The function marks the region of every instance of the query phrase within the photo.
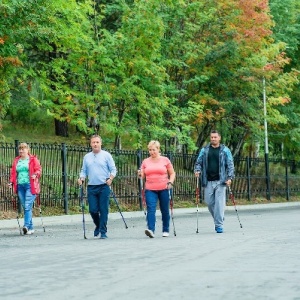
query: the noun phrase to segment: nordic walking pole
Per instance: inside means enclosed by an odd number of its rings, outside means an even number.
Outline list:
[[[119,212],[120,213],[124,223],[126,229],[128,229],[128,227],[125,220],[123,215],[119,206],[119,204],[116,198],[114,193],[111,188],[110,186],[111,193],[118,208]]]
[[[199,203],[199,195],[200,197],[199,188],[199,178],[196,178],[197,181],[196,186],[196,196],[197,212],[197,226],[196,233],[199,233],[198,227],[199,229],[198,222],[199,217],[198,219],[199,205],[198,207]]]
[[[13,195],[13,209],[15,209],[17,214],[17,221],[19,229],[20,235],[22,235],[22,230],[20,225],[19,216],[19,212],[18,205],[19,201],[15,200],[18,199],[18,196],[16,196],[14,197]]]
[[[239,218],[238,212],[236,207],[236,203],[235,202],[233,193],[230,187],[231,186],[228,186],[229,196],[232,201],[234,205],[237,216],[240,226],[241,229],[242,227],[242,225]]]
[[[85,217],[84,213],[85,205],[84,207],[83,191],[83,187],[81,183],[79,190],[80,200],[80,204],[82,212],[82,221],[83,227],[84,239],[87,239],[86,234]]]
[[[176,231],[174,221],[173,207],[174,203],[172,195],[171,189],[168,190],[169,194],[170,203],[171,215],[172,221],[174,232],[174,236],[176,236]]]
[[[143,206],[144,215],[146,216],[146,208],[145,193],[142,175],[141,174],[141,170],[139,167],[138,171],[139,187],[139,188],[141,192],[139,200],[140,198],[140,205],[141,211]]]
[[[38,203],[40,217],[43,229],[44,233],[46,231],[45,228],[44,223],[43,225],[42,211],[41,206],[40,195],[37,195],[37,199],[36,197],[37,201],[37,205]]]
[[[141,191],[142,195],[142,199],[144,214],[146,217],[146,208],[145,193],[143,181],[143,178],[140,177]]]
[[[12,195],[12,199],[13,209],[16,210],[17,216],[17,221],[19,229],[20,235],[22,235],[22,231],[19,220],[19,201],[16,199],[18,199],[18,195],[14,196],[15,195]],[[13,188],[13,184],[11,183],[10,183],[7,185],[11,188]]]

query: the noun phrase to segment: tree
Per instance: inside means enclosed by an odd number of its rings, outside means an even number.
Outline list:
[[[1,21],[0,26],[0,132],[2,128],[2,120],[6,114],[8,108],[10,104],[10,100],[11,92],[13,88],[11,84],[18,68],[22,67],[22,61],[20,57],[23,52],[23,48],[20,42],[20,36],[22,36],[23,26],[26,26],[27,18],[25,6],[19,3],[11,3],[8,1],[1,1],[0,6]],[[19,78],[18,83],[19,85],[24,84],[23,80]]]
[[[273,31],[274,40],[284,42],[286,46],[285,50],[286,54],[290,59],[289,63],[285,65],[284,70],[283,77],[289,74],[294,74],[294,87],[289,89],[289,95],[287,103],[278,107],[279,114],[287,117],[284,126],[274,126],[270,127],[270,131],[271,141],[274,143],[273,150],[274,155],[277,155],[291,159],[295,159],[299,160],[300,156],[299,145],[300,137],[300,130],[299,117],[300,113],[299,106],[300,93],[299,90],[300,86],[299,82],[300,58],[300,6],[299,1],[289,0],[283,2],[276,0],[271,0],[270,5],[271,11],[275,25]],[[285,83],[280,80],[277,85],[281,86],[285,86]]]

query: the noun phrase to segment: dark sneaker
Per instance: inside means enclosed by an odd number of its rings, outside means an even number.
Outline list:
[[[216,227],[216,232],[219,233],[223,233],[223,228],[221,227]]]
[[[23,234],[26,235],[28,231],[28,229],[25,225],[23,228]]]
[[[108,237],[105,233],[101,233],[100,239],[107,239]]]
[[[99,238],[100,237],[100,233],[99,228],[96,227],[94,231],[94,238]]]
[[[151,238],[154,238],[154,234],[152,230],[146,229],[145,232],[146,235]]]

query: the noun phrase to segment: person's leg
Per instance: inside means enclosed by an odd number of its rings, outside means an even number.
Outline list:
[[[29,186],[26,193],[25,206],[25,215],[24,217],[27,221],[24,222],[28,223],[28,229],[32,231],[33,231],[34,227],[33,229],[32,214],[32,210],[33,206],[36,196],[31,193],[30,186]]]
[[[154,234],[155,230],[156,214],[157,198],[158,196],[156,191],[148,190],[147,191],[146,189],[145,194],[147,209],[147,225],[148,229],[152,231]]]
[[[107,231],[107,225],[109,209],[109,205],[110,193],[111,191],[109,186],[108,185],[104,185],[99,187],[99,192],[98,197],[100,213],[100,224],[99,222],[100,227],[100,231],[101,235],[105,235]]]
[[[21,184],[23,185],[18,185],[18,194],[24,210],[24,225],[23,230],[24,234],[27,234],[29,230],[33,230],[32,215],[32,209],[34,201],[36,197],[37,196],[32,194],[30,188],[30,184]]]
[[[214,217],[215,227],[218,228],[223,228],[224,215],[225,211],[226,201],[226,185],[221,185],[219,181],[218,184],[215,188],[215,198]]]
[[[95,237],[99,235],[99,230],[100,232],[99,225],[100,227],[99,209],[99,205],[97,194],[97,186],[88,185],[87,190],[88,200],[89,208],[89,212],[92,218],[95,225],[94,235]]]
[[[158,192],[159,204],[162,216],[162,232],[168,233],[169,232],[170,214],[169,208],[170,202],[169,196],[169,192],[167,189]]]
[[[207,185],[204,189],[204,200],[208,207],[208,209],[214,219],[214,212],[215,200],[215,196],[214,191],[215,193],[213,186],[212,181],[208,181]]]
[[[26,234],[28,230],[28,223],[26,227],[25,218],[25,206],[26,192],[26,188],[24,184],[18,184],[17,188],[18,196],[20,202],[22,206],[24,213],[24,221],[23,230],[24,234]]]

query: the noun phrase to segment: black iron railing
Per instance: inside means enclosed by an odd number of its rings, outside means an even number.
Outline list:
[[[92,149],[85,147],[62,144],[46,144],[30,143],[31,152],[39,157],[42,166],[41,189],[40,199],[43,206],[52,206],[63,207],[67,214],[70,206],[79,205],[79,187],[77,183],[81,167],[83,156]],[[137,175],[137,171],[143,159],[148,157],[148,151],[107,149],[114,158],[118,172],[112,187],[120,202],[125,205],[141,205],[141,187]],[[236,199],[244,199],[251,201],[257,198],[265,198],[267,193],[266,186],[265,163],[264,159],[242,158],[235,158],[235,169],[236,177],[233,182],[232,188]],[[269,159],[270,169],[270,191],[271,197],[282,197],[288,201],[292,197],[297,197],[300,192],[300,176],[297,171],[298,165],[295,161]],[[174,198],[183,201],[195,201],[196,181],[193,171],[196,156],[191,154],[171,153],[164,153],[172,162],[177,175],[174,187]],[[14,144],[0,143],[0,210],[4,211],[12,209],[12,193],[8,186],[10,170],[13,159],[18,154],[18,140]]]

